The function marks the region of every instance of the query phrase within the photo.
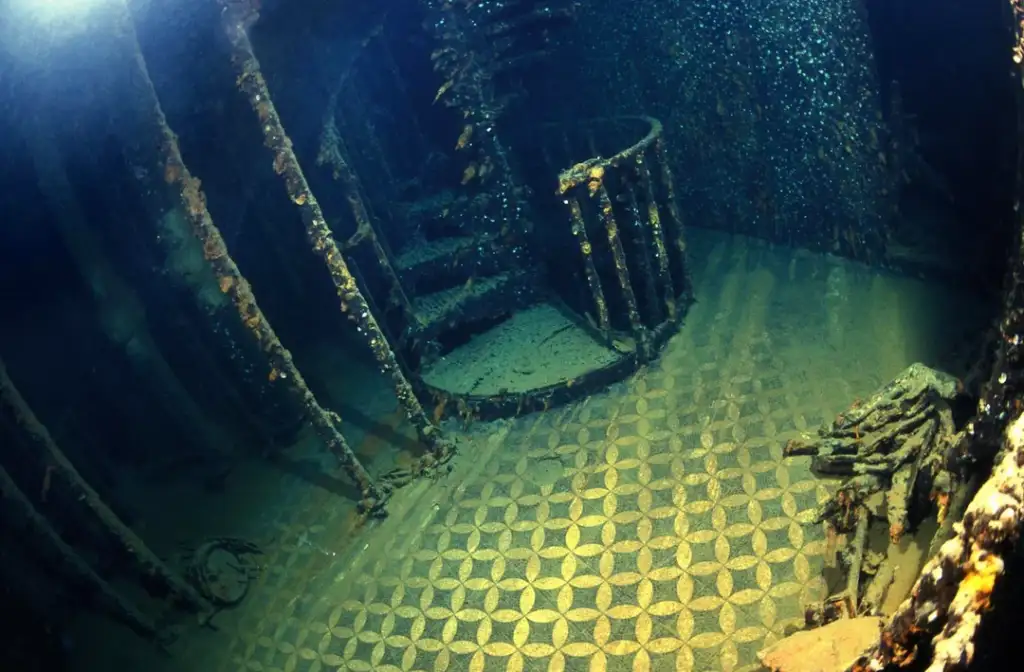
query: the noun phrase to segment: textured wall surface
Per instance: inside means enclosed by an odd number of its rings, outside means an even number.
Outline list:
[[[752,234],[780,242],[872,259],[880,256],[886,220],[892,209],[890,181],[896,169],[888,153],[867,25],[856,1],[778,0],[668,0],[646,3],[617,3],[601,0],[581,5],[571,58],[589,64],[574,76],[582,88],[603,92],[566,103],[582,116],[645,112],[661,118],[667,127],[683,211],[689,224]]]

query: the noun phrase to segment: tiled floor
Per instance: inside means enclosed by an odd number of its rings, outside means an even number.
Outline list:
[[[810,474],[806,459],[782,459],[786,438],[812,429],[916,359],[927,361],[958,334],[935,335],[933,321],[906,317],[962,307],[946,290],[883,276],[840,262],[732,238],[694,235],[698,302],[659,360],[620,386],[567,408],[476,429],[468,438],[453,473],[438,482],[419,482],[397,493],[388,520],[365,528],[331,494],[313,490],[300,505],[283,507],[261,580],[240,608],[224,616],[217,646],[196,647],[181,657],[184,668],[222,671],[419,670],[756,670],[756,651],[802,620],[802,602],[821,594],[822,530],[809,521],[831,487]],[[933,330],[928,340],[914,336],[918,321]]]
[[[700,373],[678,377],[672,373],[688,358],[674,349],[661,366],[631,383],[628,391],[534,419],[492,445],[482,469],[452,490],[447,501],[382,525],[379,551],[337,580],[321,575],[306,589],[316,595],[308,610],[296,610],[294,583],[268,581],[261,595],[266,608],[239,624],[238,635],[223,669],[282,670],[714,669],[748,664],[767,637],[801,618],[800,601],[815,592],[822,546],[819,529],[804,524],[826,491],[802,465],[784,465],[773,425],[787,424],[794,413],[778,387],[774,394],[748,376],[704,382]],[[317,554],[294,544],[276,560],[298,577],[325,564]],[[709,410],[701,399],[705,393],[717,396]],[[558,475],[543,465],[558,464]]]

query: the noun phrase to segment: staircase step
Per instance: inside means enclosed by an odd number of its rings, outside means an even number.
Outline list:
[[[416,297],[413,301],[413,311],[420,322],[413,330],[419,337],[429,339],[463,324],[497,316],[532,304],[537,298],[537,292],[529,274],[524,272],[507,272],[496,275],[477,278],[462,285],[441,291]]]
[[[463,255],[470,252],[476,247],[477,239],[470,236],[451,236],[413,245],[395,258],[395,268],[400,272],[403,280],[413,280],[417,276],[431,273],[434,266],[454,263]]]
[[[445,191],[400,207],[403,213],[410,231],[415,233],[414,237],[432,239],[459,236],[471,237],[487,231],[493,231],[494,226],[489,226],[486,220],[482,221],[482,217],[486,212],[484,201],[464,195],[457,195],[452,192]]]
[[[513,247],[499,244],[495,235],[457,236],[441,238],[412,246],[395,259],[395,267],[405,285],[411,293],[416,293],[417,286],[428,283],[450,285],[467,281],[470,277],[492,275],[516,265],[519,256]]]

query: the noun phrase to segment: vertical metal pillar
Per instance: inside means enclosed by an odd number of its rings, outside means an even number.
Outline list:
[[[606,188],[600,178],[587,183],[593,194],[597,198],[600,215],[605,227],[609,244],[613,257],[616,274],[626,305],[629,322],[636,341],[637,354],[643,358],[647,357],[647,344],[646,331],[640,318],[619,230],[614,214],[611,200]]]
[[[610,336],[610,322],[607,304],[593,258],[593,250],[586,229],[586,225],[582,216],[581,207],[576,197],[569,196],[566,200],[569,207],[572,224],[572,231],[578,242],[583,260],[585,275],[595,306],[598,326],[607,340]]]
[[[168,125],[142,55],[127,6],[122,3],[120,15],[130,65],[134,70],[134,97],[130,102],[136,106],[141,132],[149,136],[136,146],[141,153],[140,164],[164,169],[149,171],[158,175],[145,177],[152,208],[158,216],[180,211],[203,248],[204,256],[216,278],[220,289],[230,300],[242,321],[256,339],[270,366],[268,380],[273,383],[282,383],[299,404],[317,434],[359,486],[363,497],[362,508],[376,515],[383,515],[387,496],[373,481],[339,430],[340,418],[320,405],[257,303],[249,284],[228,252],[224,241],[207,208],[205,195],[200,188],[200,181],[190,173],[182,158],[175,135]]]
[[[659,279],[662,284],[665,297],[665,305],[667,313],[670,319],[674,318],[676,313],[676,295],[670,271],[670,265],[665,242],[665,237],[654,189],[646,160],[642,152],[636,159],[638,174],[646,203],[648,224],[650,228],[655,251]]]
[[[142,574],[156,581],[177,601],[200,612],[211,613],[214,607],[181,575],[174,571],[149,548],[142,539],[123,522],[84,479],[57,444],[21,395],[8,375],[4,363],[0,359],[0,418],[8,421],[22,433],[26,444],[38,448],[48,467],[69,486],[78,501],[82,502],[95,516],[102,526],[134,562]]]
[[[231,59],[238,73],[237,84],[258,116],[266,145],[274,154],[273,168],[283,178],[289,197],[299,209],[304,222],[308,241],[327,266],[341,302],[341,308],[357,325],[378,363],[391,378],[399,401],[423,442],[429,447],[434,457],[439,461],[455,451],[455,444],[443,438],[438,427],[430,421],[400,367],[393,352],[346,263],[302,170],[274,105],[247,33],[247,28],[256,18],[248,5],[227,0],[220,0],[224,6],[223,24],[231,46]]]

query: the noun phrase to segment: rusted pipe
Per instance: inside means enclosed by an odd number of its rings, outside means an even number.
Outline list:
[[[181,575],[174,571],[149,548],[142,539],[119,518],[84,479],[53,439],[46,427],[42,424],[17,389],[8,374],[4,362],[0,359],[0,420],[6,420],[22,434],[26,445],[38,449],[49,469],[69,486],[76,499],[89,509],[96,517],[103,527],[133,561],[142,574],[152,579],[165,589],[178,602],[197,611],[208,614],[213,611],[213,606]]]
[[[661,222],[661,218],[655,193],[650,174],[644,154],[639,154],[636,159],[637,170],[643,191],[647,214],[647,220],[650,230],[655,253],[655,260],[657,264],[657,274],[663,288],[665,306],[669,319],[674,319],[676,312],[676,295],[670,269],[670,262],[666,248],[664,232]]]
[[[95,596],[101,606],[143,638],[160,640],[160,634],[155,622],[139,610],[137,606],[119,593],[86,562],[77,551],[67,544],[43,515],[39,512],[2,465],[0,465],[0,496],[4,503],[4,513],[11,518],[14,525],[27,527],[32,535],[38,537],[42,546],[40,553],[54,555],[53,562],[59,567],[58,571],[70,575],[70,579],[88,588]]]
[[[454,444],[444,438],[438,427],[430,421],[401,369],[391,348],[369,307],[335,241],[318,203],[308,184],[273,102],[248,36],[247,27],[257,19],[249,3],[221,0],[223,7],[223,23],[231,48],[231,59],[237,71],[237,84],[258,116],[266,145],[274,154],[273,168],[283,178],[288,195],[301,212],[309,243],[328,268],[341,303],[341,308],[357,325],[378,363],[391,378],[399,401],[422,441],[428,446],[437,461],[455,449]]]
[[[597,325],[606,338],[610,340],[610,320],[606,301],[599,277],[593,259],[593,249],[587,233],[579,202],[575,197],[564,199],[569,208],[572,225],[572,231],[577,240],[583,260],[585,275],[594,303],[597,319]]]
[[[193,233],[202,245],[205,259],[216,278],[221,292],[228,297],[243,323],[253,335],[269,363],[268,381],[282,385],[296,400],[317,434],[357,484],[363,497],[362,508],[375,515],[383,515],[387,497],[372,480],[339,430],[340,418],[320,405],[293,361],[291,354],[283,345],[257,303],[248,281],[242,276],[209,212],[199,179],[192,176],[183,160],[176,137],[167,122],[144,61],[127,7],[122,4],[121,28],[137,85],[133,89],[141,133],[146,140],[137,144],[141,164],[155,167],[145,176],[150,206],[157,217],[184,217]],[[149,176],[155,172],[160,178]]]

